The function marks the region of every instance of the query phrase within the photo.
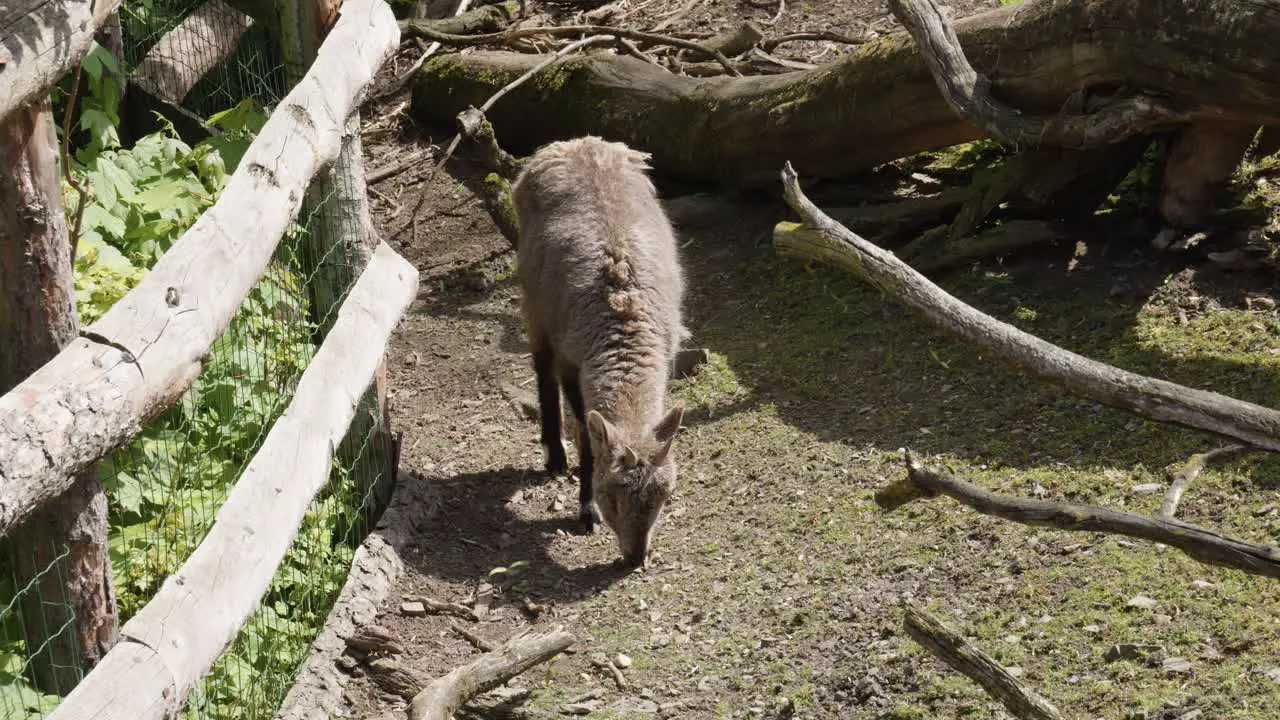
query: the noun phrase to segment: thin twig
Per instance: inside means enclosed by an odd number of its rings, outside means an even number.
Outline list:
[[[593,658],[589,661],[593,666],[599,669],[604,670],[610,674],[618,690],[624,692],[629,688],[626,679],[621,670],[612,661],[607,658]]]
[[[61,152],[65,178],[71,186],[77,193],[77,208],[69,234],[70,254],[70,262],[74,272],[82,221],[87,201],[88,191],[72,174],[69,152],[70,130],[73,113],[77,99],[83,64],[77,63],[71,91],[64,114]]]
[[[598,36],[609,36],[660,45],[675,47],[699,53],[713,58],[723,66],[729,74],[740,77],[741,73],[736,70],[722,52],[699,43],[670,36],[604,25],[573,25],[520,28],[494,33],[475,35],[460,35],[440,33],[425,28],[421,33],[426,38],[456,46],[471,46],[487,44],[501,44],[517,39],[540,35],[559,37],[589,33]]]
[[[372,185],[402,172],[416,165],[429,156],[429,152],[425,151],[415,154],[401,161],[371,171],[367,174],[366,181],[367,185]]]
[[[479,621],[476,613],[471,609],[457,603],[442,601],[423,596],[413,596],[404,598],[406,602],[419,602],[429,611],[437,613],[452,615],[473,621]]]
[[[1202,453],[1193,454],[1186,464],[1174,477],[1161,509],[1161,516],[1165,518],[1173,518],[1182,497],[1188,484],[1202,472],[1212,460],[1233,455],[1250,449],[1250,445],[1240,444],[1232,444]]]
[[[500,89],[485,102],[479,109],[483,113],[488,111],[501,97],[517,88],[529,79],[547,67],[568,55],[586,46],[600,44],[615,39],[610,35],[595,35],[570,43],[507,85]],[[442,157],[436,165],[437,169],[443,167],[455,150],[462,137],[461,132],[454,136]]]
[[[441,42],[435,40],[409,68],[406,72],[397,77],[387,89],[379,93],[374,99],[381,99],[398,93],[431,56],[442,46]],[[452,16],[457,17],[466,12],[472,0],[461,0]]]
[[[475,647],[484,652],[492,652],[497,646],[493,643],[473,633],[464,627],[455,622],[450,622],[449,626],[452,631],[466,640]]]
[[[829,31],[800,32],[783,35],[778,37],[765,39],[760,42],[760,48],[770,53],[781,44],[799,41],[823,41],[853,45],[864,44],[864,41]]]

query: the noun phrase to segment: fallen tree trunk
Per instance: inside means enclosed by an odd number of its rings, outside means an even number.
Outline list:
[[[672,177],[733,187],[774,187],[777,168],[790,159],[815,178],[843,177],[903,156],[976,139],[982,131],[957,115],[944,99],[910,37],[903,32],[863,46],[839,61],[812,71],[743,78],[687,78],[633,58],[600,53],[567,59],[507,96],[487,113],[509,150],[522,154],[544,142],[590,133],[629,143],[652,153],[656,170]],[[1273,52],[1274,38],[1280,35],[1280,1],[1193,0],[1181,3],[1152,3],[1141,0],[1097,0],[1068,3],[1034,0],[959,21],[954,29],[970,63],[990,80],[990,94],[1020,111],[1052,114],[1081,90],[1111,91],[1122,85],[1159,96],[1188,118],[1216,118],[1260,125],[1280,123],[1280,56]],[[505,51],[433,57],[416,80],[411,111],[419,120],[451,125],[458,112],[485,99],[539,62],[540,58]]]
[[[876,246],[826,216],[801,192],[796,174],[788,162],[782,173],[786,201],[802,218],[805,224],[781,223],[775,228],[774,245],[785,254],[841,265],[887,295],[921,313],[932,324],[970,342],[993,359],[1080,396],[1154,420],[1174,423],[1229,437],[1273,451],[1280,451],[1280,411],[1215,393],[1133,373],[1078,355],[982,313],[935,285],[890,252]]]

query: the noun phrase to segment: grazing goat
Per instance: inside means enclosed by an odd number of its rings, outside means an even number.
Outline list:
[[[655,525],[676,484],[677,470],[672,445],[683,418],[684,406],[677,403],[669,412],[664,408],[669,376],[679,344],[687,335],[682,318],[684,280],[673,229],[662,209],[648,174],[647,154],[596,137],[588,136],[543,146],[529,160],[511,189],[519,224],[518,273],[523,293],[523,311],[536,376],[547,471],[557,475],[569,469],[561,426],[560,390],[564,391],[579,428],[580,520],[584,532],[593,532],[598,514],[616,535],[625,564],[644,565]]]

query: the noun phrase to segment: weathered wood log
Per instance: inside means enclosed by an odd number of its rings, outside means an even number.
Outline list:
[[[59,171],[59,147],[48,99],[40,98],[0,122],[0,393],[9,391],[75,339],[79,329],[68,226],[63,207]],[[9,541],[14,557],[14,580],[21,593],[21,607],[30,671],[37,687],[49,694],[64,694],[72,690],[85,670],[93,667],[115,642],[117,614],[108,543],[106,494],[92,466],[71,480],[69,490],[28,519]]]
[[[224,503],[210,532],[178,571],[169,577],[149,603],[122,627],[122,640],[49,717],[53,720],[156,720],[181,707],[189,691],[236,636],[259,603],[304,520],[308,507],[330,479],[334,449],[346,434],[360,398],[370,384],[393,330],[417,293],[418,271],[386,245],[381,245],[342,306],[336,322],[299,381],[294,398],[271,430]],[[349,10],[360,0],[350,0]]]
[[[1046,527],[1074,532],[1096,532],[1122,535],[1164,544],[1178,549],[1201,563],[1234,569],[1261,576],[1280,578],[1280,547],[1247,542],[1171,518],[1146,516],[1089,505],[998,495],[957,477],[924,466],[909,450],[904,452],[907,469],[907,476],[877,491],[874,501],[886,512],[913,501],[944,494],[981,513],[1031,526]]]
[[[524,153],[545,142],[586,134],[601,135],[652,152],[656,171],[675,178],[740,187],[775,187],[777,168],[790,159],[814,178],[841,178],[903,156],[976,139],[983,133],[948,107],[911,39],[904,32],[861,46],[841,60],[813,71],[744,79],[679,77],[633,58],[598,54],[570,59],[526,85],[488,113],[509,151]],[[956,33],[971,64],[990,79],[991,95],[1024,112],[1052,114],[1072,95],[1091,89],[1106,91],[1121,83],[1159,96],[1191,117],[1214,117],[1259,125],[1280,123],[1280,56],[1271,51],[1280,32],[1280,0],[1240,3],[1233,0],[1199,0],[1170,4],[1128,0],[1097,0],[1071,3],[1031,0],[956,22]],[[538,59],[516,53],[480,52],[433,58],[415,81],[412,113],[422,121],[451,124],[458,111],[474,105],[534,65]]]
[[[139,284],[55,358],[0,399],[0,533],[5,533],[33,510],[67,489],[71,477],[138,433],[145,421],[170,405],[199,374],[202,361],[268,263],[286,227],[296,215],[310,178],[340,153],[344,123],[376,70],[397,46],[398,32],[391,10],[380,0],[347,0],[341,18],[304,81],[287,96],[266,123],[216,203],[182,236]]]
[[[433,19],[421,18],[404,19],[398,22],[403,38],[415,38],[424,37],[423,33],[440,34],[467,35],[496,32],[507,28],[516,17],[519,10],[519,3],[515,0],[507,0],[503,2],[483,5],[453,17]]]
[[[1028,688],[991,657],[969,643],[958,633],[917,605],[909,603],[904,610],[903,629],[915,641],[949,666],[979,684],[986,692],[999,701],[1019,720],[1061,720],[1062,716],[1052,703]]]
[[[493,688],[511,678],[561,653],[577,640],[573,634],[558,626],[549,632],[538,633],[531,629],[512,638],[497,649],[433,681],[411,701],[408,713],[409,720],[448,720],[469,698]]]
[[[1095,147],[1115,143],[1161,125],[1179,122],[1186,117],[1154,98],[1143,96],[1123,99],[1091,115],[1057,113],[1040,118],[1028,116],[992,98],[988,80],[977,73],[966,58],[953,29],[934,0],[889,0],[890,9],[916,42],[945,100],[959,116],[984,130],[988,136],[1019,147],[1055,146],[1073,148]]]
[[[788,162],[782,173],[786,201],[814,232],[776,234],[775,246],[784,254],[825,261],[842,266],[891,297],[920,312],[932,324],[972,343],[992,358],[1025,373],[1083,397],[1154,420],[1169,422],[1226,436],[1273,451],[1280,451],[1280,411],[1215,393],[1133,373],[1078,355],[982,313],[934,284],[891,253],[874,245],[825,215],[801,191],[794,171]]]
[[[156,97],[178,105],[202,77],[231,55],[244,32],[253,25],[252,18],[222,0],[207,0],[180,23],[162,36],[149,50],[130,78]]]
[[[77,65],[88,50],[98,30],[114,12],[120,0],[65,0],[58,2],[43,0],[15,0],[0,6],[0,121],[5,120],[13,111],[47,94],[50,87]]]

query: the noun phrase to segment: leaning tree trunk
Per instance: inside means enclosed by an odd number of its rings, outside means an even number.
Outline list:
[[[981,132],[948,107],[910,37],[899,34],[863,46],[839,62],[812,71],[746,78],[691,78],[677,75],[630,57],[603,54],[567,59],[507,95],[486,113],[509,149],[524,153],[543,142],[589,133],[627,142],[652,153],[656,170],[677,178],[740,187],[773,187],[782,163],[790,160],[811,178],[841,178],[903,156],[979,138]],[[1173,3],[1126,0],[1030,1],[959,21],[955,31],[974,68],[990,77],[994,96],[1027,112],[1053,114],[1078,91],[1108,92],[1124,87],[1162,94],[1192,118],[1216,118],[1260,126],[1280,123],[1280,55],[1274,52],[1275,37],[1280,37],[1280,0],[1195,0]],[[450,125],[458,112],[482,101],[543,59],[504,51],[437,57],[426,64],[415,85],[412,112],[418,119]]]
[[[0,394],[5,393],[46,362],[78,334],[71,252],[60,189],[57,138],[47,101],[40,101],[15,112],[0,128]],[[66,694],[77,684],[81,672],[93,666],[116,640],[116,610],[107,542],[107,500],[95,471],[83,473],[67,493],[35,514],[8,538],[19,588],[25,588],[21,604],[28,652],[41,650],[29,660],[37,686],[47,693]]]

